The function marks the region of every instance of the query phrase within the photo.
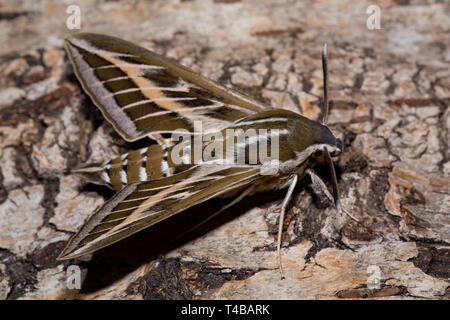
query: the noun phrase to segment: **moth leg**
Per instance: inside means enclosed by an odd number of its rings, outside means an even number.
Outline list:
[[[291,198],[293,191],[294,190],[298,180],[298,177],[295,173],[290,179],[289,184],[290,184],[287,192],[282,204],[279,222],[278,236],[277,243],[277,250],[278,264],[281,277],[281,279],[285,279],[284,275],[281,260],[281,253],[280,255],[281,247],[281,238],[283,227],[285,212],[287,206]]]
[[[324,193],[330,201],[334,203],[338,211],[346,213],[349,217],[358,222],[361,222],[353,216],[346,210],[340,205],[340,203],[339,198],[336,198],[336,199],[332,196],[323,180],[311,169],[307,169],[305,172],[310,176],[312,183]]]
[[[332,196],[323,180],[316,174],[314,170],[310,169],[307,169],[306,172],[309,175],[314,186],[320,189],[326,196],[331,202],[335,203],[335,200],[333,196]],[[340,206],[337,206],[339,211]]]

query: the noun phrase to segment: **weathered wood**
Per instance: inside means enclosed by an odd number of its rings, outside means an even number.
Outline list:
[[[179,234],[189,217],[184,216],[85,258],[61,263],[55,260],[68,238],[111,192],[82,182],[66,172],[80,163],[102,161],[146,143],[125,144],[84,94],[74,76],[62,46],[62,38],[70,32],[65,28],[66,8],[64,2],[33,1],[33,5],[12,3],[0,8],[0,39],[0,254],[0,299],[86,299],[105,298],[128,299],[283,299],[341,298],[448,299],[450,236],[450,161],[449,148],[450,110],[450,21],[444,3],[429,1],[381,1],[381,30],[369,30],[366,26],[366,8],[373,2],[357,1],[171,1],[140,2],[134,8],[126,1],[104,2],[84,1],[81,5],[82,30],[116,35],[160,52],[226,85],[232,85],[261,100],[296,111],[315,119],[319,118],[322,87],[320,54],[323,43],[328,42],[330,86],[330,127],[345,142],[345,151],[336,163],[343,207],[360,222],[337,212],[324,196],[315,193],[307,180],[297,189],[286,214],[282,254],[286,280],[279,280],[276,255],[277,221],[283,194],[255,197],[242,206],[229,210],[210,226],[173,245],[169,236]],[[68,289],[66,285],[66,270],[69,265],[80,265],[83,278],[81,291]],[[381,284],[379,289],[367,288],[367,282],[374,270],[380,270]],[[195,216],[208,214],[208,206],[189,213]]]

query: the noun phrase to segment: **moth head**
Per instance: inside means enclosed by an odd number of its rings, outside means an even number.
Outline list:
[[[342,140],[338,138],[336,138],[336,145],[338,152],[336,155],[338,155],[344,151],[344,146]],[[333,153],[332,155],[334,156]]]
[[[335,140],[335,145],[333,147],[335,148],[330,148],[329,151],[331,156],[336,156],[340,155],[343,151],[343,143],[341,139],[337,138]],[[330,150],[331,149],[333,150]]]
[[[312,150],[311,157],[317,162],[325,162],[324,151],[327,150],[332,157],[340,155],[343,151],[343,143],[341,139],[335,137],[331,131],[327,126],[321,125],[320,124],[320,128],[317,132],[315,143],[311,146]]]

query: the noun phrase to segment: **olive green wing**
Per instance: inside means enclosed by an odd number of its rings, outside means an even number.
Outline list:
[[[215,197],[219,197],[236,189],[248,186],[260,177],[259,168],[254,166],[226,167],[215,165],[204,165],[194,167],[180,173],[163,179],[127,185],[95,212],[73,237],[58,258],[59,260],[70,259],[95,251],[125,238],[135,233],[158,223],[189,208]]]
[[[220,129],[237,120],[271,108],[237,91],[222,86],[169,59],[122,39],[104,35],[87,33],[79,33],[65,39],[65,46],[76,75],[86,92],[105,117],[125,140],[134,141],[149,135],[169,133],[181,129],[194,132],[194,121],[201,120],[204,129]]]

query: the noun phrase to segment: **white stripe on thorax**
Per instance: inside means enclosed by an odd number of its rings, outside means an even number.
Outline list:
[[[275,117],[273,118],[268,118],[262,119],[252,120],[237,122],[231,125],[230,127],[234,127],[244,125],[251,125],[257,123],[276,122],[286,122],[289,120],[285,118]]]

